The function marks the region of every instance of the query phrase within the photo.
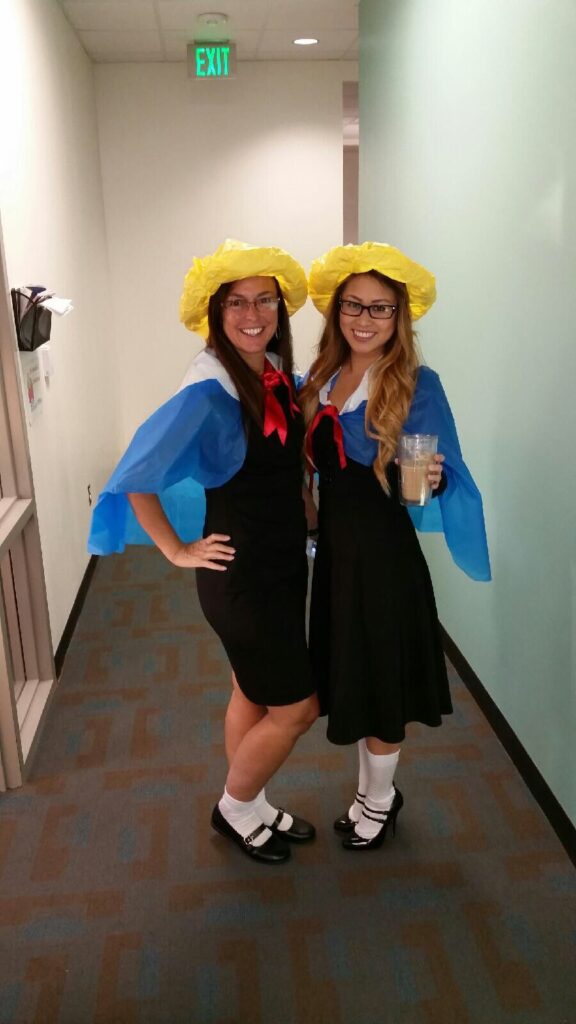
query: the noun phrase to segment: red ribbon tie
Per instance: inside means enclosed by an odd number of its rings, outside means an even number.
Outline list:
[[[287,387],[290,401],[289,409],[292,417],[301,411],[295,401],[291,384],[286,374],[272,366],[270,362],[266,361],[264,371],[261,377],[264,390],[264,416],[263,433],[266,438],[276,431],[282,444],[285,444],[288,432],[286,417],[283,409],[273,390],[282,383]]]
[[[344,445],[343,431],[336,406],[330,404],[319,408],[313,421],[307,433],[306,442],[306,454],[310,463],[314,466],[312,454],[312,438],[313,434],[321,420],[326,417],[332,419],[333,425],[333,438],[337,449],[340,468],[342,469],[346,468],[347,462]]]

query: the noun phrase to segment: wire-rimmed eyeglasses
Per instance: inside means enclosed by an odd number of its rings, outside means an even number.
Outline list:
[[[348,316],[357,317],[361,316],[363,311],[367,310],[371,318],[388,320],[392,318],[398,309],[397,305],[384,303],[373,303],[366,305],[354,300],[339,298],[339,304],[341,313]]]
[[[245,313],[252,305],[257,310],[261,312],[271,312],[277,309],[280,301],[279,297],[271,295],[263,295],[253,300],[249,300],[243,297],[232,297],[225,300],[221,304],[223,309],[232,312]]]

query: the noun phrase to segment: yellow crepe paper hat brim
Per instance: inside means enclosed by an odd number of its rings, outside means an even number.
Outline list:
[[[313,262],[308,280],[309,294],[316,308],[325,316],[337,287],[349,276],[375,270],[391,279],[405,284],[408,292],[411,318],[415,321],[425,314],[436,299],[435,276],[425,268],[406,257],[401,251],[386,243],[366,242],[359,245],[352,244],[335,247]]]
[[[303,306],[307,297],[307,285],[305,272],[298,262],[283,249],[272,247],[257,247],[232,239],[228,239],[207,257],[195,258],[185,278],[183,291],[180,302],[180,319],[189,330],[199,333],[205,339],[208,335],[208,308],[209,300],[222,284],[255,276],[274,277],[277,281],[290,316]]]

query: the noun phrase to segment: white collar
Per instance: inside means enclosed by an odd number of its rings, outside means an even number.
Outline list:
[[[217,381],[228,394],[239,400],[238,392],[228,372],[224,367],[212,349],[204,348],[194,359],[190,365],[178,389],[180,391],[193,384],[212,379]],[[266,357],[277,370],[281,367],[281,357],[277,353],[267,352]]]
[[[357,388],[346,400],[340,412],[342,414],[355,411],[362,403],[368,400],[369,393],[370,375],[371,367],[368,367],[365,372]],[[319,391],[319,400],[322,405],[331,405],[329,395],[341,370],[341,366],[332,376],[329,380]]]

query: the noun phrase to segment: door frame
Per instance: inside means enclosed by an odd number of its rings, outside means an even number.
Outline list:
[[[0,220],[0,790],[19,787],[26,778],[57,680],[55,669],[39,531],[20,374],[19,357],[11,304],[1,225]]]

